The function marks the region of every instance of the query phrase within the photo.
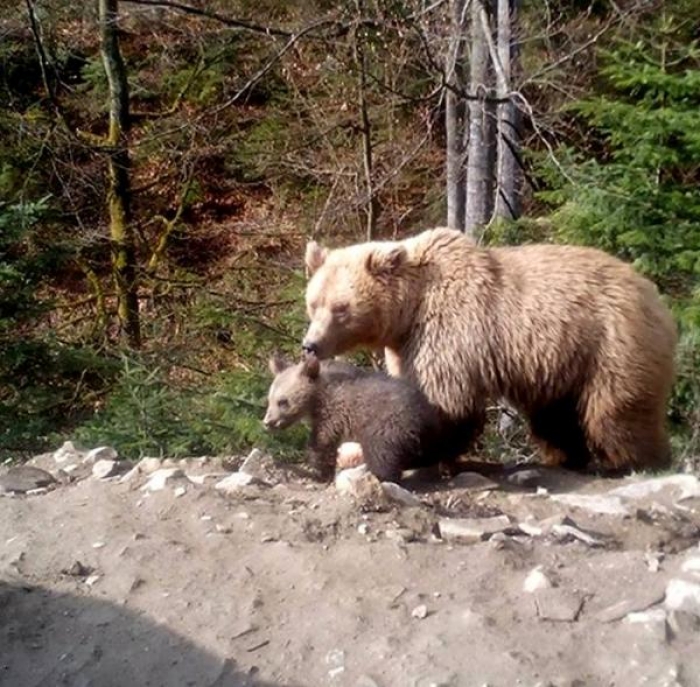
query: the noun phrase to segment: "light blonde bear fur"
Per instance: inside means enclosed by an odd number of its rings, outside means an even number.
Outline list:
[[[412,379],[444,414],[473,438],[482,427],[488,400],[503,397],[528,417],[533,436],[544,453],[545,462],[582,470],[593,460],[605,468],[620,469],[667,466],[671,455],[665,428],[666,405],[674,377],[676,326],[653,284],[623,262],[596,249],[572,246],[542,245],[488,249],[477,247],[460,232],[438,227],[403,241],[362,243],[331,251],[311,242],[307,245],[306,266],[310,278],[306,297],[310,325],[303,345],[325,358],[359,347],[384,348],[389,373]]]

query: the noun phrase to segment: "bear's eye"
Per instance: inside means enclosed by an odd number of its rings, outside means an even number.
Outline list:
[[[278,407],[282,408],[286,408],[285,409],[289,407],[289,402],[286,398],[282,398],[278,400]]]
[[[347,314],[349,310],[349,303],[340,303],[332,306],[332,314],[335,316],[343,316]]]

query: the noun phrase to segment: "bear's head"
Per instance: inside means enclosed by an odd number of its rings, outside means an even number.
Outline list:
[[[379,348],[392,343],[391,337],[398,335],[397,320],[405,309],[407,284],[402,275],[408,264],[408,252],[401,242],[368,242],[330,251],[311,240],[306,247],[306,272],[309,279],[306,292],[306,303],[310,324],[303,342],[304,349],[320,358],[326,358],[359,347]]]
[[[319,359],[312,355],[306,356],[304,360],[298,364],[294,364],[275,354],[269,361],[269,367],[274,376],[268,395],[268,404],[263,423],[267,429],[283,429],[297,422],[305,416],[310,410],[320,371]]]

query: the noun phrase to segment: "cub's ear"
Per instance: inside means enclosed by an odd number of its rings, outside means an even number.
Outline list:
[[[277,376],[291,365],[291,362],[287,360],[284,356],[279,353],[275,352],[269,360],[268,363],[269,368],[273,375]]]
[[[309,278],[322,266],[326,259],[329,251],[325,248],[321,246],[314,240],[307,242],[305,254],[305,267],[306,277]]]
[[[408,257],[406,249],[403,245],[398,244],[388,248],[379,247],[372,249],[365,259],[365,267],[370,274],[376,277],[388,276],[394,273],[407,261]]]
[[[320,371],[320,362],[318,357],[314,354],[307,354],[304,359],[303,368],[303,372],[309,379],[314,380],[318,378]]]

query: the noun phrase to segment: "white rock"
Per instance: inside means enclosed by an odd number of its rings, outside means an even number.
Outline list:
[[[667,613],[663,608],[655,608],[646,611],[636,612],[632,612],[626,615],[623,622],[631,624],[645,624],[666,623]]]
[[[219,472],[215,473],[207,473],[198,475],[188,474],[187,475],[188,480],[194,484],[203,485],[211,481],[218,481],[230,474],[226,472]]]
[[[416,496],[406,489],[393,482],[382,482],[381,485],[382,490],[389,499],[393,501],[409,507],[420,507],[424,504]]]
[[[253,448],[249,454],[244,460],[240,467],[239,472],[247,474],[257,478],[263,481],[267,476],[267,468],[272,464],[272,459],[257,448]]]
[[[92,548],[97,549],[104,548],[106,545],[106,543],[101,541],[97,541],[99,542],[95,542],[92,544]]]
[[[541,571],[541,566],[537,566],[526,577],[523,584],[523,591],[527,593],[533,593],[538,590],[542,589],[551,588],[552,584],[548,577]]]
[[[62,463],[71,460],[71,462],[82,459],[82,452],[77,449],[71,441],[66,441],[58,450],[54,452],[53,456],[56,463]]]
[[[518,527],[521,531],[529,536],[534,537],[542,536],[544,532],[542,527],[536,524],[529,522],[522,522],[518,523]]]
[[[85,582],[86,586],[91,587],[102,577],[98,574],[94,574],[89,576],[85,579]]]
[[[618,496],[595,495],[573,494],[556,494],[551,496],[551,500],[568,506],[581,508],[590,512],[600,514],[626,516],[631,515],[629,511],[624,505]]]
[[[442,518],[439,522],[439,529],[442,539],[450,541],[459,541],[467,543],[474,543],[483,540],[487,535],[502,531],[511,526],[510,519],[505,515],[488,518]]]
[[[331,667],[328,671],[329,677],[334,678],[342,674],[345,670],[345,651],[338,649],[329,651],[325,658],[326,664]]]
[[[175,488],[173,492],[175,497],[180,497],[184,496],[187,492],[187,488],[183,486],[179,486]]]
[[[120,477],[119,481],[121,483],[126,483],[132,481],[142,474],[141,470],[137,464]]]
[[[228,494],[236,492],[243,488],[251,485],[256,482],[256,478],[247,473],[240,472],[236,472],[229,475],[215,484],[215,489]]]
[[[675,489],[679,492],[678,501],[700,496],[700,483],[697,477],[687,474],[677,474],[669,476],[640,481],[619,487],[607,492],[609,496],[631,499],[640,499],[663,490],[670,487]]]
[[[144,474],[148,474],[153,473],[161,469],[162,465],[161,459],[154,457],[144,457],[136,464],[139,468]]]
[[[692,557],[687,559],[682,563],[681,568],[682,571],[688,573],[700,575],[700,557]]]
[[[103,446],[90,450],[84,457],[82,462],[86,464],[92,464],[98,461],[103,460],[115,461],[118,460],[118,453],[114,448],[107,446]]]
[[[384,492],[379,481],[367,468],[365,464],[355,467],[340,471],[336,476],[335,481],[335,487],[339,494],[349,495],[360,501],[371,501],[375,500],[380,501],[385,498]]]
[[[105,479],[114,476],[119,473],[121,465],[119,461],[111,459],[99,459],[92,466],[92,476],[99,479]]]
[[[362,535],[367,535],[369,531],[369,525],[366,523],[360,523],[357,528],[358,533]]]
[[[681,611],[700,617],[700,584],[680,579],[671,579],[668,584],[666,590],[665,605],[667,609]]]
[[[181,469],[177,468],[163,468],[151,473],[147,482],[142,486],[142,490],[153,492],[163,490],[171,482],[175,479],[184,477],[185,475]]]
[[[428,614],[428,610],[426,604],[421,604],[414,608],[411,614],[413,618],[418,619],[422,619],[426,618]]]

